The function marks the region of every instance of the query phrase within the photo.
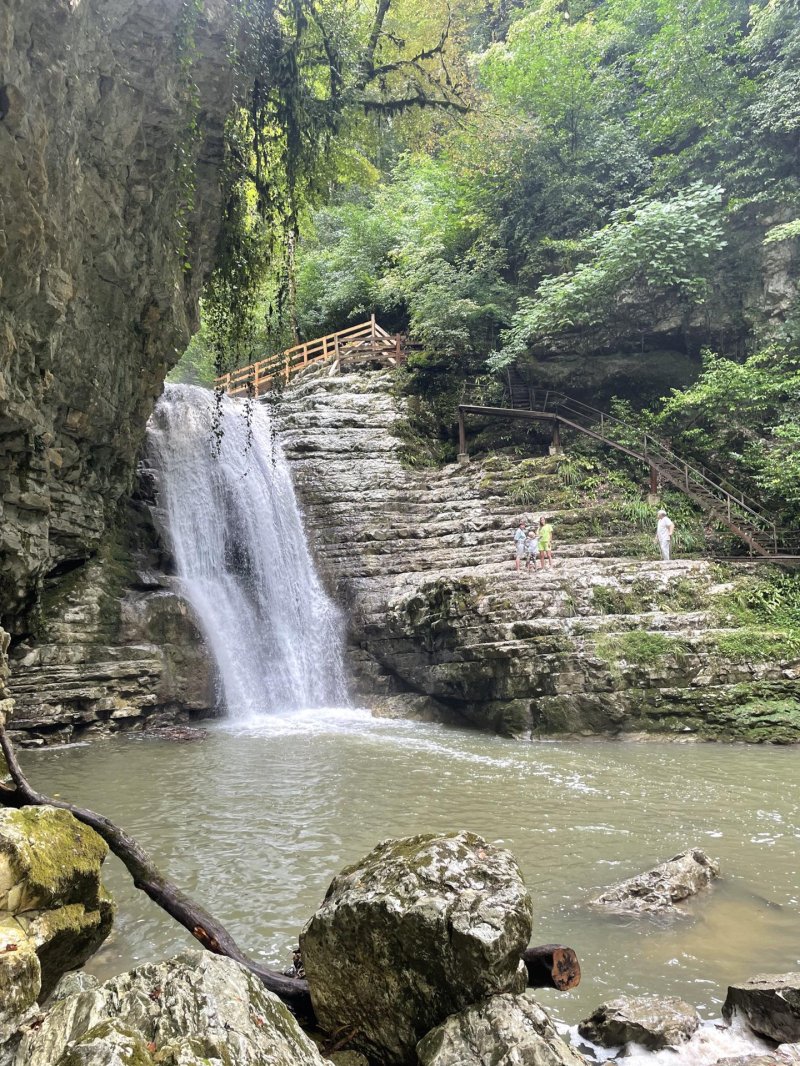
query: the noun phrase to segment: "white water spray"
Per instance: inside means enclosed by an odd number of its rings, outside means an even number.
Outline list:
[[[327,596],[314,569],[286,461],[264,406],[255,403],[249,428],[244,403],[223,397],[219,455],[213,455],[214,394],[207,390],[187,385],[168,385],[148,425],[149,455],[158,475],[160,502],[184,595],[193,608],[216,665],[228,715],[244,722],[266,714],[346,703],[346,690],[342,657],[343,627],[339,612]]]

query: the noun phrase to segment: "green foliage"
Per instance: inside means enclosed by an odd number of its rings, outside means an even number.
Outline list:
[[[754,628],[743,628],[715,634],[713,642],[719,653],[732,660],[747,663],[763,661],[789,661],[800,657],[800,635]]]
[[[491,366],[570,351],[629,350],[669,320],[676,346],[710,344],[724,354],[707,355],[699,382],[667,399],[663,413],[615,412],[634,429],[612,428],[620,443],[638,444],[642,429],[671,440],[675,449],[728,475],[788,525],[800,525],[799,311],[789,312],[779,330],[758,336],[759,351],[744,358],[754,328],[739,312],[761,282],[754,246],[764,239],[769,257],[788,258],[800,233],[797,137],[800,127],[800,0],[583,0],[564,5],[560,0],[444,0],[341,3],[337,0],[243,0],[235,31],[241,106],[229,123],[223,192],[226,216],[217,265],[204,302],[204,327],[177,374],[207,382],[209,352],[221,369],[358,321],[374,311],[389,330],[409,330],[420,347],[399,377],[402,391],[417,402],[406,461],[428,461],[418,443],[427,432],[434,462],[452,453],[453,412],[465,382],[482,375],[484,395],[496,399],[497,379],[486,385],[486,355],[498,349]],[[641,533],[642,551],[651,533],[651,516],[640,496],[640,472],[595,456],[599,468],[580,470],[572,449],[559,492],[606,495],[610,523],[627,522]],[[697,551],[706,543],[701,521],[681,496],[666,494],[677,524],[676,550]],[[198,0],[186,0],[178,47],[186,59],[184,90],[191,124],[191,59]],[[537,438],[518,426],[482,430],[486,446],[519,445]],[[523,505],[536,489],[517,478],[508,488]],[[722,337],[703,326],[703,311],[726,328]],[[628,487],[610,485],[613,469],[630,475]]]
[[[223,230],[215,270],[207,289],[205,303],[206,323],[220,373],[226,364],[240,365],[258,327],[255,309],[266,307],[266,322],[274,329],[297,334],[296,251],[302,213],[325,195],[342,159],[341,173],[353,173],[354,152],[343,147],[366,115],[394,116],[412,109],[435,108],[463,111],[459,81],[449,62],[449,20],[446,5],[435,1],[424,16],[415,15],[402,0],[382,0],[373,7],[325,0],[309,5],[299,0],[242,0],[231,37],[239,44],[235,62],[240,76],[240,106],[231,117],[226,130],[226,164],[223,183]]]
[[[722,624],[729,624],[733,621],[742,627],[753,628],[759,626],[767,630],[783,630],[800,638],[800,575],[773,570],[765,576],[752,579],[729,596],[720,599],[715,608]]]
[[[787,240],[800,238],[800,218],[793,221],[777,225],[771,228],[765,236],[764,241],[765,245]],[[800,93],[800,84],[797,91]]]
[[[673,391],[658,418],[661,431],[671,437],[675,447],[728,475],[744,488],[772,503],[775,518],[791,527],[800,517],[800,430],[796,413],[800,410],[800,351],[787,345],[771,345],[740,363],[705,352],[703,372],[695,384],[687,389]]]
[[[542,486],[537,479],[523,478],[512,483],[508,491],[509,497],[516,502],[524,506],[532,505],[542,501]]]
[[[681,640],[659,633],[639,630],[611,635],[601,635],[597,640],[595,650],[598,657],[612,662],[623,660],[631,664],[649,664],[671,655],[680,655],[686,652],[686,646]]]
[[[204,324],[198,332],[192,339],[179,361],[167,377],[167,381],[172,382],[198,385],[213,386],[217,371],[214,352],[208,338],[208,329]]]
[[[653,298],[670,294],[687,306],[701,302],[706,292],[714,254],[724,246],[721,207],[723,189],[700,184],[666,201],[649,201],[612,214],[612,222],[586,239],[583,246],[587,259],[572,271],[542,280],[534,297],[522,299],[511,328],[505,333],[503,350],[492,358],[489,364],[499,369],[523,355],[531,343],[550,339],[568,329],[604,327],[621,315],[629,315],[633,306],[645,328],[645,315],[653,309]]]

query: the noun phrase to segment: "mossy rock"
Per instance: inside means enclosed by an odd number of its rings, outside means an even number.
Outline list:
[[[9,916],[0,916],[0,1047],[15,1032],[38,1000],[41,986],[41,967],[33,945],[27,938],[15,920]]]
[[[18,810],[0,810],[0,910],[8,913],[36,951],[41,969],[41,995],[46,997],[64,973],[83,964],[107,937],[113,924],[114,904],[100,882],[100,868],[109,850],[101,838],[67,811],[49,807],[25,807]]]
[[[66,1050],[56,1062],[54,1066],[117,1066],[121,1062],[127,1066],[154,1066],[154,1059],[142,1036],[129,1027],[119,1022],[104,1021],[88,1031]],[[183,1060],[186,1066],[190,1066],[189,1060]],[[197,1059],[198,1066],[202,1060]]]
[[[51,908],[77,902],[89,907],[98,907],[101,898],[100,868],[108,853],[107,845],[94,831],[80,822],[68,811],[50,807],[24,807],[17,810],[0,810],[0,907],[18,912]],[[21,886],[21,893],[10,906],[8,892],[16,885]]]

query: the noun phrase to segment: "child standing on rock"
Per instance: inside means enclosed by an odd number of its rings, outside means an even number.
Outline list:
[[[526,565],[527,570],[532,569],[537,570],[537,561],[539,554],[539,537],[536,528],[531,528],[528,533],[528,537],[525,546],[527,560]]]
[[[519,522],[518,527],[514,533],[515,555],[515,568],[519,573],[520,569],[520,564],[525,552],[526,537],[526,522],[522,518]]]

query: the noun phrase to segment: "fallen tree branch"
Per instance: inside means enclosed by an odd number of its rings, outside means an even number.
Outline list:
[[[579,986],[581,978],[581,969],[576,953],[572,948],[562,945],[548,944],[550,945],[532,946],[524,950],[522,957],[528,971],[528,987],[553,987],[563,992]]]
[[[36,792],[26,780],[4,727],[0,723],[0,743],[15,789],[0,785],[0,804],[13,807],[25,805],[50,806],[68,811],[77,819],[97,832],[126,867],[136,886],[187,930],[208,951],[231,958],[253,973],[268,990],[276,994],[299,1016],[306,1020],[315,1020],[307,980],[288,977],[267,968],[247,956],[222,924],[163,875],[135,839],[100,814]]]
[[[254,974],[268,990],[276,994],[303,1020],[313,1022],[315,1018],[308,982],[304,978],[290,977],[267,968],[251,959],[241,950],[225,927],[162,874],[136,840],[104,816],[59,799],[51,798],[35,791],[25,778],[6,730],[0,721],[0,746],[15,788],[0,783],[0,806],[17,808],[26,805],[54,807],[68,811],[77,819],[97,832],[128,870],[135,886],[191,933],[206,950],[233,959]],[[522,956],[528,970],[528,987],[550,987],[565,991],[579,985],[581,975],[579,962],[573,948],[553,944],[526,948]]]

